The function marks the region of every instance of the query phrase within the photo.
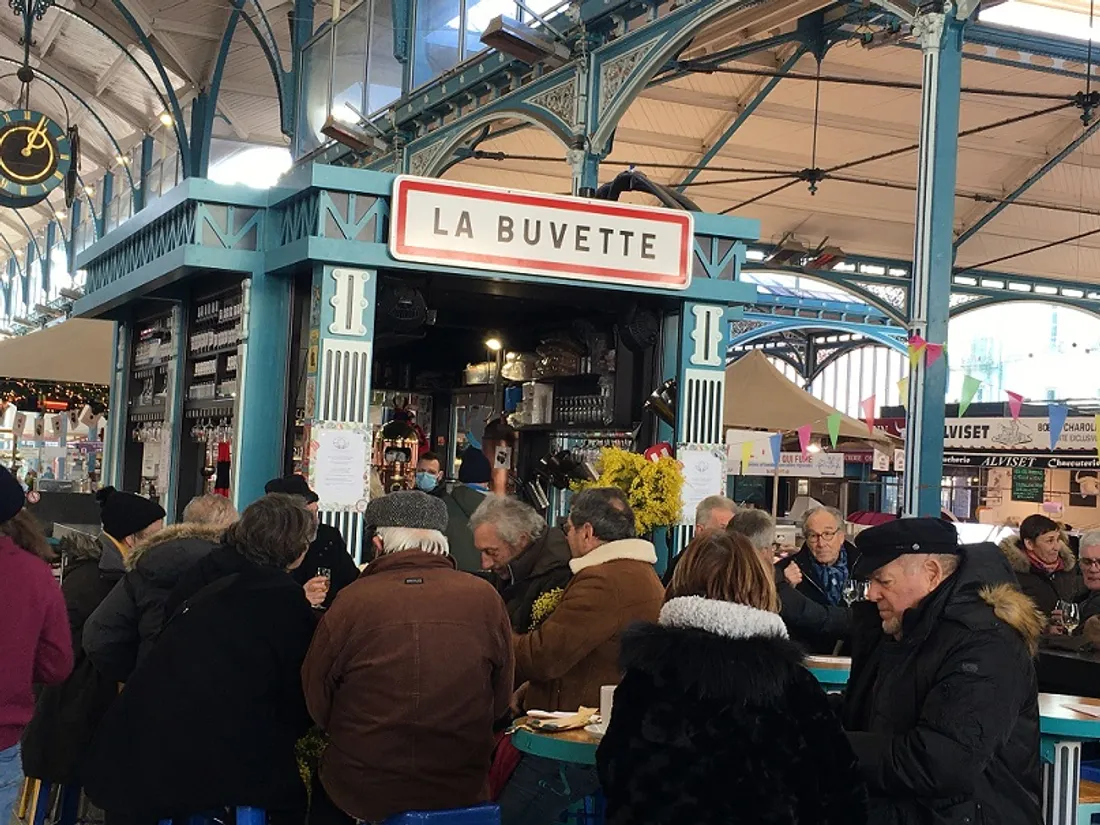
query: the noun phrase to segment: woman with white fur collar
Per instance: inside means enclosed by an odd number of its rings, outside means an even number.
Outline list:
[[[747,540],[721,531],[699,535],[682,555],[668,589],[658,625],[638,625],[624,636],[622,650],[623,680],[616,692],[612,720],[596,757],[611,825],[738,825],[791,825],[810,822],[820,825],[859,825],[866,822],[866,790],[858,775],[854,755],[821,687],[802,664],[802,653],[789,639],[781,621],[773,578]]]

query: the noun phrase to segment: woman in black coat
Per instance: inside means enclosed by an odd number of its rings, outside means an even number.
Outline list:
[[[159,819],[188,817],[242,805],[266,809],[269,822],[302,822],[307,800],[293,748],[310,726],[299,673],[315,627],[314,612],[287,571],[302,559],[313,531],[314,521],[301,498],[270,494],[252,504],[225,534],[225,544],[204,557],[181,581],[168,603],[177,605],[149,654],[140,662],[101,725],[84,768],[85,794],[115,821],[156,823]]]
[[[624,635],[622,657],[625,675],[616,692],[610,725],[597,753],[598,770],[608,804],[608,822],[612,825],[857,825],[866,822],[866,789],[857,775],[855,757],[821,687],[805,668],[778,615],[774,579],[744,537],[710,531],[692,541],[676,568],[658,624],[639,626]]]

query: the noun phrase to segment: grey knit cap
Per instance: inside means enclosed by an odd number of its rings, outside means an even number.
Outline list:
[[[397,527],[445,532],[448,524],[447,506],[442,499],[417,490],[393,492],[369,502],[364,518],[367,525],[377,528]]]

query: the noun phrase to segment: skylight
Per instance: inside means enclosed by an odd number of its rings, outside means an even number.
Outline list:
[[[978,18],[983,22],[998,24],[1029,31],[1065,37],[1083,41],[1089,39],[1089,19],[1087,2],[1071,2],[1064,5],[1081,6],[1081,12],[1064,8],[1053,8],[1046,5],[1047,0],[1040,2],[1025,0],[1010,0],[1002,4],[981,11]],[[1100,41],[1100,22],[1094,22],[1091,31],[1091,40]]]

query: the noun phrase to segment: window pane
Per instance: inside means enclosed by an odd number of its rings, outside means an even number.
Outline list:
[[[403,66],[393,55],[394,45],[394,35],[392,13],[392,3],[388,0],[374,0],[370,37],[367,108],[365,113],[374,113],[394,102],[401,96],[403,83]]]
[[[413,87],[423,85],[456,65],[459,60],[458,38],[460,22],[460,0],[422,0],[416,6],[416,33],[414,45]]]
[[[364,83],[367,71],[367,38],[368,16],[370,4],[369,0],[355,8],[340,19],[335,28],[335,48],[333,64],[332,97],[332,116],[340,120],[354,124],[360,119],[356,113],[364,113]]]
[[[463,59],[477,53],[485,47],[480,41],[480,35],[495,17],[502,15],[515,19],[517,16],[518,8],[512,0],[467,0],[466,30],[465,45],[466,52]]]
[[[331,66],[331,41],[332,35],[331,30],[305,49],[303,54],[300,105],[297,133],[298,147],[299,154],[305,154],[319,147],[323,140],[321,129],[327,116],[328,109]]]

